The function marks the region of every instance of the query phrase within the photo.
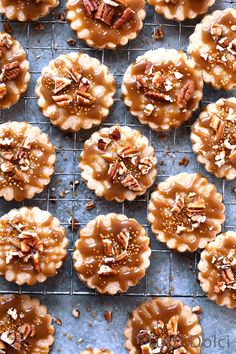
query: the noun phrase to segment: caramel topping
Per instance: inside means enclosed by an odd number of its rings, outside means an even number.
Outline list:
[[[44,315],[37,315],[35,309],[31,307],[24,308],[23,303],[24,302],[23,297],[11,296],[1,297],[0,314],[0,352],[9,354],[18,353],[16,352],[28,354],[38,349],[37,342],[40,340],[46,340],[49,333],[49,319]],[[47,349],[44,344],[41,350]]]

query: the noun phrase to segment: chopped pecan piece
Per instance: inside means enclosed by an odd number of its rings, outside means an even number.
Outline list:
[[[52,98],[60,108],[64,108],[68,107],[70,103],[71,103],[73,99],[72,98],[69,94],[62,94],[60,95],[52,96]]]
[[[173,354],[187,354],[187,352],[186,348],[182,346],[182,347],[175,349]]]
[[[117,236],[116,235],[118,241],[124,249],[127,249],[128,247],[130,236],[129,230],[127,229],[122,230]]]
[[[79,90],[83,92],[85,92],[89,89],[91,84],[90,82],[87,78],[83,77],[82,78],[79,84]]]
[[[6,346],[3,341],[0,340],[0,354],[6,354]]]
[[[1,341],[2,341],[7,344],[11,346],[12,346],[12,345],[14,342],[16,338],[15,334],[13,333],[15,332],[4,331],[6,332],[2,332],[0,337]]]
[[[223,281],[221,282],[219,281],[214,287],[214,293],[219,294],[220,294],[225,291],[226,287],[225,281],[224,283]]]
[[[151,75],[153,72],[154,64],[150,62],[148,62],[145,67],[144,74],[147,75]]]
[[[216,131],[216,135],[215,138],[218,142],[223,137],[225,125],[223,121],[218,117],[214,115],[213,115],[210,120],[210,127]]]
[[[18,328],[18,332],[22,335],[22,339],[24,342],[27,338],[31,337],[31,338],[35,336],[36,334],[36,330],[34,324],[25,323]]]
[[[126,250],[124,251],[120,254],[115,257],[115,261],[118,262],[123,260],[127,258],[128,256],[128,254]]]
[[[109,136],[111,139],[118,140],[122,137],[121,136],[119,129],[116,127],[109,132]]]
[[[194,81],[190,80],[188,80],[184,86],[181,89],[178,95],[177,100],[177,105],[182,108],[185,108],[187,105],[189,101],[193,95],[195,87]]]
[[[141,345],[149,343],[151,339],[150,335],[148,331],[149,330],[141,330],[138,334],[136,338],[138,344]]]
[[[234,164],[236,164],[236,148],[232,149],[232,150],[229,156],[230,161]]]
[[[78,103],[82,105],[89,106],[93,105],[96,101],[96,98],[94,97],[89,93],[83,91],[79,89],[77,91],[76,89],[76,94]]]
[[[114,162],[109,165],[108,173],[108,177],[112,179],[113,180],[115,179],[119,171],[120,165],[121,164],[117,161]]]
[[[133,157],[134,156],[138,154],[139,152],[139,150],[135,147],[131,147],[133,146],[129,145],[122,148],[120,148],[117,150],[117,154],[123,158]]]
[[[70,68],[67,69],[67,71],[71,77],[76,83],[80,82],[80,81],[82,77],[82,76],[81,72],[77,66],[73,64]]]
[[[141,172],[144,175],[148,174],[152,167],[153,167],[154,163],[154,159],[151,157],[146,156],[146,157],[141,158],[139,164],[138,163],[138,168]]]
[[[151,344],[149,343],[145,344],[144,344],[141,346],[141,350],[142,354],[152,354],[153,352],[152,347],[151,349]]]
[[[0,36],[0,59],[6,51],[7,49],[11,48],[12,44],[13,44],[13,42],[10,35],[5,33],[1,33]]]
[[[187,206],[187,212],[191,214],[201,214],[205,213],[206,207],[204,199],[200,197],[196,197],[193,202],[189,202]]]
[[[150,116],[153,112],[155,108],[153,105],[153,104],[150,103],[146,105],[144,109],[144,113],[146,116]]]
[[[112,246],[112,241],[108,239],[102,239],[103,246],[105,255],[110,256],[114,254],[113,245]]]
[[[126,187],[131,190],[137,192],[141,191],[143,190],[136,178],[130,174],[129,174],[127,175],[126,175],[124,179],[121,180],[121,184],[125,187]]]
[[[0,83],[0,99],[1,99],[6,95],[7,91],[7,87],[5,83]]]
[[[1,77],[2,81],[6,81],[15,79],[16,78],[17,78],[20,73],[21,70],[19,66],[19,62],[18,61],[14,61],[14,62],[6,64],[3,67]]]
[[[6,160],[9,160],[10,161],[13,157],[14,156],[12,152],[7,150],[5,151],[0,151],[0,157],[1,157]]]
[[[54,79],[54,85],[55,83],[54,90],[54,94],[56,94],[71,84],[72,81],[70,79],[62,77],[56,76],[52,79]]]
[[[211,28],[211,34],[214,40],[218,40],[222,35],[223,33],[223,29],[222,25],[216,23],[212,25]]]
[[[114,22],[114,27],[115,29],[119,29],[126,23],[132,19],[135,13],[135,11],[128,7],[124,10],[124,11],[120,18],[119,17],[115,23]]]
[[[114,7],[106,4],[102,1],[98,6],[98,8],[95,14],[94,18],[97,19],[98,19],[105,23],[109,25],[111,25],[114,17],[115,15],[115,11],[116,11]]]
[[[144,88],[148,87],[148,78],[147,78],[142,75],[137,75],[136,78],[136,85],[138,90],[142,88]]]
[[[89,16],[93,16],[92,15],[98,8],[97,4],[95,0],[83,0],[83,4],[86,12]]]
[[[233,272],[231,268],[227,268],[227,269],[221,271],[221,276],[223,280],[227,285],[230,284],[234,283],[236,280],[234,276]]]
[[[114,269],[113,269],[107,265],[101,265],[98,271],[98,274],[101,275],[108,276],[112,275],[116,275],[117,273],[118,272]]]
[[[111,139],[102,137],[103,138],[99,138],[98,143],[98,148],[103,151],[105,151],[111,142]]]
[[[149,90],[150,91],[145,92],[145,96],[149,97],[153,99],[158,99],[162,101],[173,102],[173,99],[168,95],[164,93],[160,92],[153,91]]]

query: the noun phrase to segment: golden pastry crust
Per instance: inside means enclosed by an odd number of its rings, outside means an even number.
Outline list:
[[[132,129],[127,126],[120,127],[114,126],[110,128],[103,128],[96,132],[85,142],[83,150],[81,154],[80,167],[82,171],[82,177],[85,181],[89,189],[93,190],[97,196],[102,197],[110,201],[115,200],[119,202],[126,200],[132,201],[138,196],[144,194],[149,187],[153,184],[157,173],[156,166],[156,160],[154,154],[154,150],[149,144],[147,138],[141,135],[139,131]]]
[[[49,63],[49,65],[42,70],[42,76],[38,79],[36,89],[36,94],[39,98],[37,103],[42,110],[44,115],[50,119],[51,123],[63,130],[79,131],[81,128],[86,129],[99,125],[107,116],[114,100],[113,97],[116,90],[116,85],[114,77],[110,72],[107,66],[101,64],[99,60],[91,57],[86,54],[73,52],[65,55],[61,55],[57,58]]]
[[[200,72],[196,69],[192,60],[188,59],[186,55],[182,51],[178,51],[171,49],[160,48],[156,50],[150,50],[143,55],[138,57],[135,62],[130,65],[124,75],[122,86],[122,93],[124,101],[131,113],[138,118],[141,123],[146,124],[152,129],[159,131],[179,126],[189,119],[193,111],[197,109],[199,103],[202,97],[202,92],[203,84]]]
[[[236,89],[236,8],[229,8],[222,11],[218,10],[209,15],[205,16],[201,22],[196,27],[194,32],[190,37],[190,43],[188,49],[188,54],[192,57],[195,62],[197,67],[202,71],[203,80],[217,89],[228,90]]]
[[[225,306],[231,309],[236,308],[236,233],[232,231],[228,231],[217,236],[215,240],[209,243],[201,255],[201,259],[198,265],[199,273],[198,277],[203,291],[207,293],[208,298],[214,301],[221,306]]]
[[[158,344],[161,349],[165,350],[164,347],[167,347],[168,353],[173,354],[179,354],[183,353],[194,354],[199,354],[201,349],[200,347],[202,330],[197,315],[193,313],[190,307],[182,303],[171,298],[156,298],[143,303],[136,308],[131,314],[124,330],[125,344],[129,354],[137,354],[154,353],[154,350],[159,347],[154,345],[156,344],[158,339]],[[155,340],[151,343],[151,336]],[[172,342],[175,347],[173,349]]]
[[[143,25],[143,21],[146,15],[145,6],[145,0],[67,0],[67,19],[70,24],[72,29],[76,32],[78,38],[83,40],[90,46],[98,49],[102,49],[106,48],[110,49],[114,49],[118,46],[123,46],[127,44],[129,40],[136,38]]]
[[[14,209],[0,218],[0,275],[5,277],[8,281],[12,281],[20,285],[27,284],[32,286],[38,282],[44,282],[48,277],[55,276],[62,265],[67,253],[68,240],[66,234],[65,228],[61,227],[59,220],[46,211],[41,210],[37,207],[30,208],[26,207],[18,209]]]
[[[29,63],[26,59],[26,54],[19,42],[8,34],[4,32],[0,32],[0,66],[1,70],[0,77],[0,109],[5,109],[10,107],[16,103],[25,92],[27,89],[30,78],[29,69]]]
[[[14,199],[20,201],[33,198],[34,195],[43,191],[44,187],[50,182],[50,179],[54,171],[54,165],[56,158],[54,147],[49,140],[48,135],[44,133],[37,127],[33,126],[26,122],[9,122],[0,124],[0,196],[9,201]]]
[[[94,348],[96,349],[91,348],[87,348],[89,349],[86,349],[79,354],[112,354],[114,353],[109,350],[105,349],[100,349]]]
[[[46,16],[50,11],[59,5],[59,0],[31,0],[27,1],[23,0],[0,0],[0,13],[4,14],[7,18],[11,20],[26,21],[35,21],[42,17]]]
[[[143,278],[150,263],[149,259],[151,254],[149,246],[150,241],[144,228],[134,219],[128,219],[125,215],[112,213],[105,215],[101,215],[87,224],[87,226],[80,231],[79,239],[76,241],[74,255],[74,266],[81,281],[91,288],[95,289],[102,294],[106,293],[110,295],[113,295],[119,292],[126,292],[130,286],[135,286],[141,278]],[[93,243],[93,248],[90,247]]]
[[[193,151],[198,155],[197,160],[204,165],[207,171],[212,173],[219,178],[225,178],[228,180],[236,179],[236,98],[232,97],[227,99],[221,99],[214,103],[209,104],[200,114],[196,122],[192,127],[191,140],[193,144]]]
[[[148,0],[149,5],[155,6],[155,11],[159,14],[163,15],[166,19],[173,19],[178,21],[182,21],[186,19],[192,19],[207,12],[208,8],[214,4],[216,0],[203,0],[199,1],[193,0]]]
[[[54,328],[52,324],[52,317],[48,314],[46,306],[40,304],[39,300],[35,298],[31,298],[27,295],[7,295],[0,297],[0,327],[1,337],[0,341],[1,347],[9,354],[13,354],[17,352],[28,354],[49,353],[54,340]]]
[[[159,184],[156,190],[151,194],[151,198],[148,207],[149,212],[148,219],[151,224],[152,230],[158,241],[165,243],[170,249],[174,249],[183,252],[188,251],[193,252],[200,248],[206,247],[207,243],[214,239],[217,234],[221,231],[221,226],[225,218],[224,212],[225,208],[222,202],[222,196],[217,191],[215,185],[209,183],[207,179],[203,177],[198,173],[190,174],[186,173],[182,173],[175,176],[171,176]]]

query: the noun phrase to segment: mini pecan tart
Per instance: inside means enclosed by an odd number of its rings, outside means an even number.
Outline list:
[[[193,151],[198,154],[197,159],[199,162],[204,164],[207,171],[213,173],[219,178],[224,178],[231,180],[236,178],[236,98],[221,99],[214,103],[208,105],[199,116],[198,120],[195,123],[192,128],[191,138],[193,145]]]
[[[207,12],[208,8],[214,4],[216,0],[203,0],[199,1],[193,0],[148,0],[148,3],[153,6],[155,6],[155,11],[159,14],[163,15],[166,19],[173,19],[178,21],[182,21],[186,19],[192,19],[198,16]]]
[[[69,130],[78,131],[82,128],[87,129],[100,124],[106,118],[113,103],[113,98],[116,88],[116,84],[113,75],[109,72],[108,67],[100,63],[100,61],[85,54],[75,52],[68,54],[59,56],[58,58],[50,62],[49,65],[42,70],[42,75],[38,80],[36,88],[36,93],[39,97],[38,102],[39,106],[42,110],[44,115],[50,118],[52,124],[56,125],[63,130]]]
[[[190,43],[188,49],[188,53],[191,55],[195,62],[197,67],[202,71],[203,79],[205,82],[211,84],[214,88],[226,90],[236,89],[236,8],[229,8],[222,11],[218,10],[207,16],[197,25],[194,32],[190,37]]]
[[[95,349],[89,348],[87,349],[86,349],[79,354],[112,354],[114,353],[106,349]]]
[[[15,104],[25,92],[27,89],[30,78],[29,69],[29,63],[26,59],[26,53],[20,45],[20,43],[8,34],[4,32],[0,32],[0,109],[8,108]]]
[[[43,191],[44,187],[50,182],[50,178],[54,171],[54,165],[56,158],[54,147],[49,140],[47,134],[41,132],[39,128],[26,122],[8,122],[0,125],[0,196],[9,201],[13,199],[20,201],[33,198],[34,195]]]
[[[126,126],[122,127],[114,126],[110,128],[104,128],[97,132],[93,133],[91,137],[85,142],[80,162],[80,167],[82,171],[82,176],[86,183],[89,189],[94,190],[95,194],[108,200],[115,200],[119,202],[126,200],[132,201],[138,196],[144,194],[148,188],[152,185],[155,179],[157,171],[156,166],[156,160],[154,154],[154,150],[149,144],[147,138],[141,135],[139,131],[130,128]]]
[[[114,49],[118,46],[126,45],[129,40],[136,38],[143,25],[143,21],[146,14],[144,0],[89,0],[67,0],[67,19],[70,24],[72,29],[77,32],[77,37],[84,40],[89,46],[101,49],[107,48],[110,49]]]
[[[231,309],[236,308],[236,232],[228,231],[228,232],[218,235],[214,241],[209,243],[201,255],[201,259],[198,266],[200,272],[199,275],[200,284],[203,290],[208,295],[209,299],[216,301],[217,304],[221,306],[225,306]]]
[[[146,52],[144,55],[138,57],[135,62],[129,66],[123,78],[122,91],[124,101],[131,113],[139,119],[141,123],[149,125],[154,130],[166,130],[173,127],[178,127],[184,122],[189,119],[193,111],[197,108],[202,96],[202,90],[203,84],[200,72],[194,68],[194,62],[188,58],[183,52],[170,49],[159,48],[159,49]]]
[[[33,21],[37,20],[41,17],[45,16],[53,9],[58,6],[60,0],[4,0],[0,0],[0,13],[4,14],[7,18],[11,20],[26,21]]]
[[[198,173],[190,174],[186,173],[182,173],[175,176],[171,176],[159,184],[156,190],[152,193],[148,208],[149,212],[148,219],[151,224],[152,230],[156,236],[158,241],[166,243],[169,248],[183,252],[188,251],[193,252],[200,248],[204,248],[208,242],[214,239],[217,234],[221,231],[221,225],[225,219],[224,212],[225,208],[222,202],[222,196],[218,193],[214,184],[210,184],[207,179],[203,177]]]
[[[60,226],[59,220],[46,211],[41,210],[37,207],[29,208],[25,206],[20,209],[14,209],[0,218],[0,275],[4,276],[8,281],[12,281],[20,285],[26,284],[33,285],[38,282],[43,282],[48,277],[56,275],[66,256],[67,252],[66,248],[68,244],[68,240],[65,236],[66,232],[64,228]]]
[[[200,347],[202,330],[197,315],[193,313],[190,307],[179,301],[174,300],[170,298],[161,299],[155,298],[140,305],[132,312],[126,325],[124,332],[125,340],[126,340],[125,345],[130,354],[152,354],[156,353],[181,354],[196,354],[200,353]]]
[[[149,239],[144,228],[134,219],[127,218],[125,215],[112,213],[105,215],[101,215],[87,224],[80,232],[79,239],[76,241],[74,255],[74,266],[81,281],[91,288],[95,289],[102,294],[106,293],[110,295],[113,295],[119,292],[126,292],[129,287],[137,284],[140,279],[144,277],[146,270],[150,263],[149,259],[151,252],[149,245]]]
[[[5,296],[0,296],[0,353],[13,354],[13,353],[32,354],[41,353],[45,354],[50,352],[50,348],[54,341],[54,328],[52,324],[52,317],[48,314],[46,306],[40,304],[39,300],[35,298],[31,298],[27,295],[7,295]]]

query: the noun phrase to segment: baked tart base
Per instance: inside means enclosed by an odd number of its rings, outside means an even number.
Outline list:
[[[188,49],[188,54],[192,57],[195,62],[197,67],[202,71],[203,80],[207,83],[212,85],[216,89],[231,90],[236,88],[236,28],[236,8],[229,8],[222,11],[220,10],[215,11],[211,14],[204,17],[201,23],[197,24],[194,32],[190,37],[190,43]]]
[[[206,247],[207,243],[214,239],[221,230],[221,226],[225,218],[224,212],[225,208],[222,202],[222,196],[218,193],[214,184],[209,183],[207,179],[203,177],[198,173],[190,174],[186,173],[182,173],[175,176],[171,176],[159,184],[156,190],[151,194],[151,198],[148,207],[149,212],[148,219],[151,224],[152,231],[156,236],[157,240],[166,244],[170,249],[174,249],[180,252],[188,251],[193,252],[200,248]]]
[[[0,346],[4,353],[22,353],[29,354],[44,353],[46,354],[50,352],[50,348],[54,341],[54,328],[52,324],[52,317],[48,314],[46,306],[40,304],[39,300],[35,298],[31,298],[27,295],[8,295],[0,297]]]
[[[200,284],[204,292],[206,292],[209,299],[215,301],[218,305],[227,307],[231,309],[236,308],[236,233],[232,231],[228,231],[217,236],[215,240],[209,243],[201,255],[201,259],[198,265]]]
[[[0,13],[4,14],[7,18],[11,20],[26,21],[35,21],[42,17],[46,16],[50,11],[59,5],[59,0],[32,0],[28,1],[22,0],[0,0]]]
[[[99,125],[106,118],[113,103],[113,97],[115,93],[116,87],[115,79],[109,71],[108,67],[100,63],[98,59],[94,58],[82,53],[73,52],[65,55],[61,55],[57,58],[49,63],[49,65],[42,70],[42,76],[38,79],[36,89],[36,94],[39,98],[37,103],[42,110],[44,115],[50,119],[51,123],[63,130],[79,131],[81,128],[86,129]]]
[[[182,21],[186,19],[192,19],[207,12],[208,8],[214,4],[216,0],[205,0],[201,1],[189,0],[148,0],[149,5],[155,6],[155,11],[159,14],[164,16],[165,18],[178,21]]]
[[[26,122],[9,122],[0,124],[0,196],[8,201],[15,200],[20,201],[33,198],[35,194],[42,192],[44,188],[50,181],[50,179],[54,171],[54,165],[56,158],[54,147],[49,140],[48,135],[44,133],[37,127],[33,126]]]
[[[43,282],[49,277],[55,276],[62,265],[67,253],[66,248],[68,244],[68,240],[65,236],[66,232],[64,228],[60,226],[59,220],[46,211],[41,210],[37,207],[30,208],[26,207],[18,209],[14,209],[0,218],[0,275],[5,277],[9,281],[15,282],[19,285],[27,284],[32,285],[38,282]]]
[[[144,194],[153,183],[157,174],[156,165],[156,160],[154,154],[154,149],[150,146],[147,138],[142,135],[139,131],[132,129],[127,126],[114,126],[110,128],[103,128],[96,132],[85,142],[80,161],[80,167],[82,171],[82,177],[85,181],[89,189],[93,190],[97,196],[102,197],[110,201],[115,200],[119,202],[126,200],[132,201],[138,196]]]
[[[214,103],[209,104],[201,113],[195,123],[192,127],[191,140],[193,144],[193,150],[197,155],[197,160],[202,163],[207,171],[212,173],[219,178],[225,178],[228,180],[236,179],[236,98],[232,97],[227,99],[221,99]]]
[[[192,312],[191,308],[179,301],[169,298],[164,298],[162,299],[156,298],[149,301],[145,302],[138,306],[131,314],[124,330],[125,344],[129,354],[142,354],[161,353],[180,354],[185,353],[192,354],[196,354],[200,353],[200,348],[199,343],[201,340],[202,329],[199,323],[198,316]]]
[[[191,117],[192,111],[196,110],[202,97],[202,92],[203,84],[199,70],[195,69],[194,62],[187,57],[183,52],[171,49],[160,48],[156,50],[151,50],[138,57],[135,62],[130,65],[124,75],[122,86],[122,94],[124,102],[129,109],[132,115],[138,118],[141,123],[146,124],[152,129],[159,131],[178,127]]]
[[[114,49],[119,46],[123,46],[127,44],[129,40],[136,38],[143,25],[143,21],[146,15],[144,0],[126,0],[125,2],[118,0],[67,0],[67,19],[70,24],[72,29],[76,32],[78,38],[83,40],[90,46],[99,49]]]
[[[1,69],[0,78],[0,109],[4,109],[9,108],[17,102],[27,89],[30,78],[29,69],[29,63],[26,59],[26,54],[24,50],[21,46],[19,42],[8,34],[4,32],[0,32],[0,71]]]
[[[75,268],[81,281],[91,288],[103,294],[113,295],[119,292],[126,292],[130,286],[136,285],[140,279],[144,277],[146,270],[151,262],[149,260],[151,253],[149,246],[150,241],[144,228],[134,219],[128,219],[125,215],[112,213],[105,215],[101,215],[87,224],[80,232],[79,238],[76,242],[73,258]]]

